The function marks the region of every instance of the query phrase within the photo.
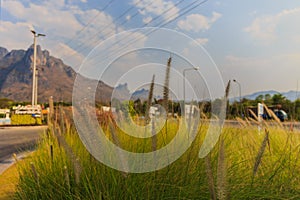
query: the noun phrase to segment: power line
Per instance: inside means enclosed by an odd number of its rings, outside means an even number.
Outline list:
[[[97,32],[89,38],[89,41],[99,35],[103,33],[104,33],[104,31],[108,29],[112,25],[116,23],[119,19],[123,17],[138,5],[141,1],[142,0],[140,0],[132,6],[130,7],[114,20],[111,23],[107,24],[104,28]],[[88,49],[87,45],[85,48],[84,46],[85,42],[81,42],[77,47],[72,50],[76,51],[76,53],[72,54],[65,59],[66,60],[72,56],[73,56],[79,52],[81,51],[82,52],[87,49]],[[92,42],[88,43],[90,44],[94,43]],[[82,49],[79,48],[83,47]],[[76,49],[77,48],[79,49]]]
[[[78,35],[88,27],[92,22],[96,20],[96,18],[102,13],[100,12],[104,12],[115,0],[111,0],[108,2],[109,3],[105,5],[97,14],[97,15],[90,20],[77,34]],[[76,38],[74,37],[70,39],[66,44],[67,45]]]
[[[149,24],[162,16],[163,15],[157,15],[156,17],[152,18],[149,22],[145,24],[145,26],[149,25]],[[185,0],[180,0],[182,1],[178,1],[174,6],[176,7],[177,6],[183,2]],[[172,7],[168,9],[167,12],[168,12],[174,8],[174,7]]]
[[[103,12],[116,0],[111,0],[101,9],[100,9],[98,13],[94,17],[90,19],[86,25],[80,29],[78,33],[66,42],[65,45],[70,46],[71,42],[73,42],[76,38],[77,37],[93,22],[98,18],[101,13],[102,15],[102,11]]]
[[[161,16],[164,16],[162,15],[167,13],[175,7],[171,7],[173,8],[170,8],[166,10],[162,13],[163,14],[156,17],[155,18],[154,20],[151,20],[151,22],[155,21],[157,19]],[[120,43],[122,39],[121,39],[117,41],[112,45],[112,46],[116,45]],[[174,6],[176,6],[183,2],[183,0],[181,0],[177,2]],[[144,28],[150,23],[146,23],[148,24],[145,24],[141,27],[139,28]],[[193,2],[193,3],[197,2],[197,0]],[[172,16],[168,18],[170,18],[170,19],[174,16]],[[125,48],[130,45],[130,44],[125,47]],[[183,10],[185,9],[184,7]],[[176,15],[175,13],[174,15]]]
[[[166,14],[174,8],[175,7],[172,7],[164,11],[158,16],[152,19],[149,23],[145,24],[141,27],[139,28],[143,28],[145,27],[150,23],[153,22],[158,19],[162,16]],[[122,39],[120,39],[110,46],[108,50],[114,47],[121,42]],[[197,2],[199,0],[197,0],[195,1],[182,9],[181,11],[186,9]],[[174,6],[177,6],[183,2],[183,0],[179,0]],[[146,7],[146,6],[150,6],[153,2],[150,2],[150,4],[148,4],[139,11],[143,11]],[[177,14],[173,14],[172,16],[166,19],[168,21],[175,15]],[[140,12],[135,12],[137,13],[133,16],[135,16]],[[85,49],[81,49],[84,50],[88,48],[88,47],[83,48]],[[126,22],[121,24],[122,25],[124,24],[128,21],[124,21]],[[77,54],[75,53],[70,56]],[[163,19],[162,23],[164,21]],[[128,46],[127,44],[126,48]],[[81,54],[83,52],[82,50]],[[173,21],[172,19],[171,21]],[[160,22],[159,24],[161,24]],[[137,8],[137,5],[136,6]],[[77,52],[78,54],[78,51]]]
[[[127,44],[116,51],[111,52],[110,54],[105,56],[105,57],[106,61],[108,59],[115,54],[119,53],[130,45],[149,35],[159,29],[171,23],[189,12],[203,4],[207,2],[209,0],[206,0],[199,2],[199,0],[196,0],[181,10],[182,13],[175,17],[173,17],[177,14],[173,14],[173,15],[169,17],[170,20],[167,19],[165,23],[162,23],[165,21],[162,21],[156,25],[155,29],[149,31],[149,32],[142,36],[138,38],[135,38],[127,43]],[[122,39],[120,39],[110,46],[110,48],[120,43]],[[98,55],[97,55],[97,57],[102,57]],[[105,60],[102,60],[103,63]],[[200,2],[197,4],[195,3]],[[92,58],[96,57],[94,56],[95,57],[90,57]],[[124,37],[123,39],[125,39]]]

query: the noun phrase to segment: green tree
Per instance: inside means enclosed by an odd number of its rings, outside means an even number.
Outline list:
[[[264,97],[264,103],[269,106],[272,105],[272,96],[269,94],[265,94]]]
[[[262,102],[264,99],[264,95],[260,94],[262,95],[257,96],[255,99],[256,102]]]
[[[0,101],[0,108],[10,108],[14,103],[14,101],[10,99],[5,98],[1,98]]]
[[[273,105],[282,104],[284,103],[286,99],[282,94],[278,93],[279,94],[274,94],[272,97],[272,99]]]

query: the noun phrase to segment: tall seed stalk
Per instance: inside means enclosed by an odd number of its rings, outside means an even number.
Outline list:
[[[33,176],[37,184],[39,185],[39,176],[35,166],[33,162],[31,162],[30,165]]]
[[[65,181],[68,191],[69,193],[71,188],[70,184],[70,180],[68,171],[67,166],[63,166],[65,167],[63,168]]]
[[[168,114],[168,108],[169,92],[169,86],[170,76],[170,72],[172,57],[169,57],[167,64],[167,66],[165,75],[165,79],[163,91],[163,106],[165,109],[167,116]]]
[[[211,161],[211,153],[209,153],[205,158],[205,162],[206,174],[208,181],[208,185],[211,199],[214,200],[216,200],[216,195],[214,183],[213,173]]]
[[[255,176],[257,172],[259,167],[262,160],[263,155],[265,151],[265,149],[267,145],[268,143],[269,145],[269,132],[266,128],[265,131],[265,136],[263,141],[261,145],[255,160],[255,163],[253,169],[253,179],[254,177]]]
[[[169,91],[170,73],[172,57],[170,56],[167,63],[167,66],[165,75],[165,79],[163,91],[163,106],[165,110],[166,114],[165,127],[165,138],[162,134],[163,141],[165,146],[166,144],[166,140],[168,133],[168,107],[169,95]],[[167,158],[169,159],[168,153],[167,151]],[[169,171],[169,164],[168,167],[167,174]],[[168,159],[168,163],[169,161]]]
[[[221,134],[220,140],[219,151],[218,159],[217,174],[217,198],[221,200],[226,199],[226,169],[225,152],[224,139]],[[225,91],[225,95],[224,97],[222,106],[224,106],[227,104],[227,100],[229,95],[230,87],[230,80],[229,80],[226,87]],[[224,110],[224,108],[220,108],[223,110]]]
[[[225,151],[224,140],[225,139],[221,138],[220,142],[218,159],[217,174],[217,195],[220,200],[226,199],[226,172],[225,155]]]
[[[125,178],[127,178],[127,173],[129,170],[128,162],[126,158],[124,153],[120,150],[118,150],[118,156],[121,162],[122,168],[123,168],[122,175]],[[111,124],[113,123],[109,122],[109,126],[112,139],[115,144],[119,147],[121,147],[121,143],[116,132],[115,127]]]

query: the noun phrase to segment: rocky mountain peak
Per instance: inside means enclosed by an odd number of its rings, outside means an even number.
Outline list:
[[[0,47],[0,59],[4,57],[8,52],[8,50],[6,48]]]
[[[74,81],[77,74],[70,66],[65,65],[61,59],[51,56],[48,50],[42,50],[41,46],[37,45],[37,52],[36,65],[38,73],[38,102],[47,102],[50,96],[54,96],[54,101],[72,102],[72,94]],[[32,71],[33,51],[34,53],[33,44],[26,50],[13,50],[5,55],[0,61],[0,98],[3,97],[18,101],[31,101],[32,75]],[[112,88],[102,82],[97,81],[99,90],[97,91],[99,99],[99,101],[106,101],[110,99]],[[89,81],[95,81],[97,80],[86,80]]]
[[[48,58],[49,60],[50,55],[49,51],[45,50],[43,52],[40,45],[37,45],[36,62],[37,65],[46,65]],[[34,48],[32,44],[27,50],[25,56],[25,62],[27,66],[31,66],[31,64],[33,60]]]

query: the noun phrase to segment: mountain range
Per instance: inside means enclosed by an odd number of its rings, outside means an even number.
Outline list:
[[[88,88],[92,84],[97,84],[98,86],[96,92],[96,101],[109,102],[113,88],[101,81],[92,80],[84,77],[77,73],[69,66],[65,65],[61,59],[51,56],[48,50],[42,50],[38,44],[37,49],[37,56],[36,63],[38,74],[38,102],[48,102],[49,97],[53,96],[54,101],[72,102],[72,95],[73,87],[76,76],[84,81],[84,87]],[[6,48],[0,47],[0,98],[6,98],[18,101],[31,102],[32,86],[32,69],[31,69],[33,58],[33,45],[26,50],[13,50],[9,52]]]
[[[295,91],[291,90],[287,92],[280,92],[273,90],[268,90],[266,91],[260,91],[247,95],[242,96],[241,98],[247,98],[245,99],[255,100],[258,96],[262,95],[265,96],[266,94],[270,94],[272,97],[275,94],[279,94],[283,95],[287,99],[293,101],[294,101],[299,98],[300,94],[299,95],[299,91]],[[239,97],[234,97],[230,99],[230,102],[237,101],[239,101]]]
[[[96,101],[104,102],[108,103],[110,101],[114,88],[101,81],[93,80],[84,77],[74,71],[71,67],[64,64],[62,60],[54,57],[50,55],[49,51],[43,50],[38,44],[37,49],[37,57],[36,61],[38,72],[38,102],[47,102],[50,96],[53,96],[54,101],[58,101],[71,102],[75,78],[80,78],[85,83],[81,86],[83,91],[91,85],[98,85],[96,92]],[[32,82],[32,69],[31,69],[33,58],[33,46],[31,46],[26,50],[13,50],[9,52],[6,48],[0,47],[0,98],[7,98],[16,101],[31,102]],[[149,90],[144,88],[136,91],[131,94],[126,83],[125,84],[121,84],[115,88],[114,96],[121,100],[129,95],[131,100],[135,100],[139,99],[143,100],[147,100]],[[274,90],[270,90],[268,91],[264,91],[256,92],[252,94],[243,96],[241,97],[253,100],[260,95],[270,94],[271,96],[280,92]],[[287,92],[281,92],[281,94],[293,102],[299,96],[297,91],[289,91]],[[239,100],[238,96],[230,99],[231,102]]]
[[[265,91],[260,91],[247,95],[242,96],[241,98],[247,98],[245,99],[255,100],[258,96],[263,95],[269,94],[272,96],[275,94],[281,94],[291,101],[294,101],[300,97],[300,92],[294,91],[283,92],[279,92],[274,90],[269,90]],[[140,99],[144,101],[148,99],[148,94],[149,90],[144,88],[142,88],[142,89],[134,91],[131,95],[131,100],[135,100]],[[126,83],[122,84],[121,84],[117,87],[116,88],[120,94],[129,94],[129,90]],[[230,102],[239,101],[239,97],[236,96],[229,99]],[[157,96],[154,98],[161,99],[161,96]]]

